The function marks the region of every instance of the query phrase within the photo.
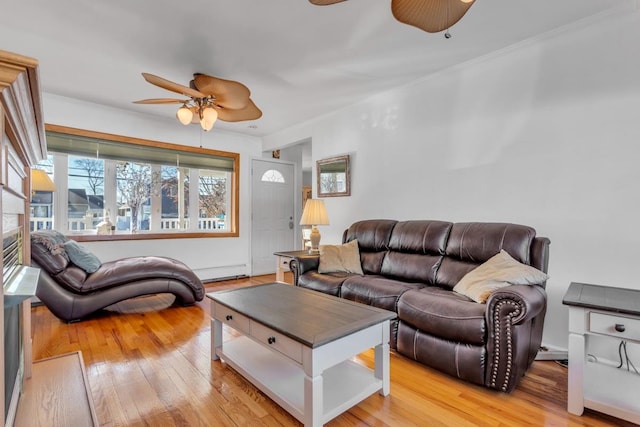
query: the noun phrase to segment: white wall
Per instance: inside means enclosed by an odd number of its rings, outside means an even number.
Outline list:
[[[183,126],[174,120],[121,110],[45,93],[43,100],[44,118],[47,123],[158,141],[240,153],[240,199],[239,238],[229,238],[167,239],[103,242],[89,242],[85,245],[95,253],[103,262],[126,256],[145,255],[155,255],[168,256],[181,260],[191,267],[203,280],[238,275],[250,275],[250,159],[261,155],[261,139],[213,129],[209,132],[202,132],[199,126]]]
[[[268,150],[310,137],[313,142],[313,160],[347,153],[352,155],[352,197],[325,199],[332,226],[320,227],[324,243],[339,243],[342,231],[356,220],[375,218],[513,222],[534,226],[540,235],[551,238],[548,291],[549,301],[543,342],[566,349],[568,315],[561,301],[571,281],[576,281],[640,289],[635,270],[640,248],[640,231],[637,226],[640,215],[640,66],[640,14],[637,10],[616,13],[584,22],[372,98],[367,101],[265,138],[263,149]]]

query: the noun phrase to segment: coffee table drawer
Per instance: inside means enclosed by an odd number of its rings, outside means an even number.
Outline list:
[[[231,327],[241,332],[249,334],[250,328],[250,320],[245,316],[223,305],[216,302],[214,307],[215,313],[215,318],[226,324]]]
[[[282,334],[276,332],[255,321],[251,321],[251,331],[250,333],[252,337],[297,362],[302,364],[302,344]]]

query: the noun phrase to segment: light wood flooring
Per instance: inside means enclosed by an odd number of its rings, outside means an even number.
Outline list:
[[[210,361],[210,325],[208,299],[192,307],[169,307],[173,297],[159,296],[125,301],[105,312],[80,322],[67,324],[54,317],[44,305],[32,309],[33,347],[34,359],[40,359],[75,351],[82,351],[99,424],[103,426],[297,426],[301,424],[221,361]],[[326,425],[331,427],[350,426],[589,426],[631,425],[589,410],[581,418],[566,412],[567,373],[565,368],[552,361],[536,362],[514,392],[506,394],[467,384],[391,352],[391,394],[386,397],[375,394]],[[274,281],[274,275],[207,284],[207,292]],[[368,350],[357,357],[360,363],[373,366],[373,350]],[[233,334],[233,330],[225,329],[227,335]]]

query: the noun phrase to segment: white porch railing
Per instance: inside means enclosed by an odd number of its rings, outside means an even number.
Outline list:
[[[97,218],[70,218],[68,221],[68,227],[69,231],[76,231],[91,230],[95,228],[93,224],[99,222],[103,219]],[[166,218],[161,220],[160,227],[163,230],[188,230],[190,225],[190,219],[181,220],[177,218]],[[217,218],[198,218],[198,230],[212,230],[223,229],[225,225],[224,221]],[[31,231],[53,229],[53,218],[49,217],[30,217],[30,223]]]
[[[161,229],[185,229],[185,230],[190,228],[190,219],[181,220],[177,218],[171,218],[167,219],[161,219]],[[198,230],[214,230],[224,228],[224,221],[220,220],[217,218],[198,218]]]
[[[49,230],[53,229],[53,218],[49,217],[30,217],[30,231],[45,230]]]

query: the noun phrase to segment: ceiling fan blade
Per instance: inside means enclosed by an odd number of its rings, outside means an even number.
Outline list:
[[[345,1],[347,0],[309,0],[311,4],[322,6],[326,5],[330,5]]]
[[[197,89],[207,95],[215,96],[217,104],[226,109],[230,109],[239,110],[244,108],[249,105],[250,99],[249,100],[250,93],[249,89],[241,83],[235,81],[227,80],[203,74],[194,74],[194,84]]]
[[[249,99],[247,106],[244,108],[235,110],[222,108],[223,109],[218,109],[218,119],[229,122],[235,122],[249,120],[254,120],[260,118],[262,114],[261,110]]]
[[[175,83],[163,78],[147,73],[142,73],[142,75],[146,81],[152,84],[167,90],[182,94],[183,95],[195,98],[203,98],[207,96],[197,90],[196,90],[186,86]]]
[[[158,98],[156,99],[146,99],[135,101],[132,103],[141,104],[166,104],[181,103],[185,103],[190,101],[189,99],[185,100],[176,99],[168,98]]]
[[[394,17],[399,21],[406,24],[411,25],[427,32],[434,33],[448,29],[460,20],[476,0],[467,1],[463,0],[392,0],[391,6]]]

